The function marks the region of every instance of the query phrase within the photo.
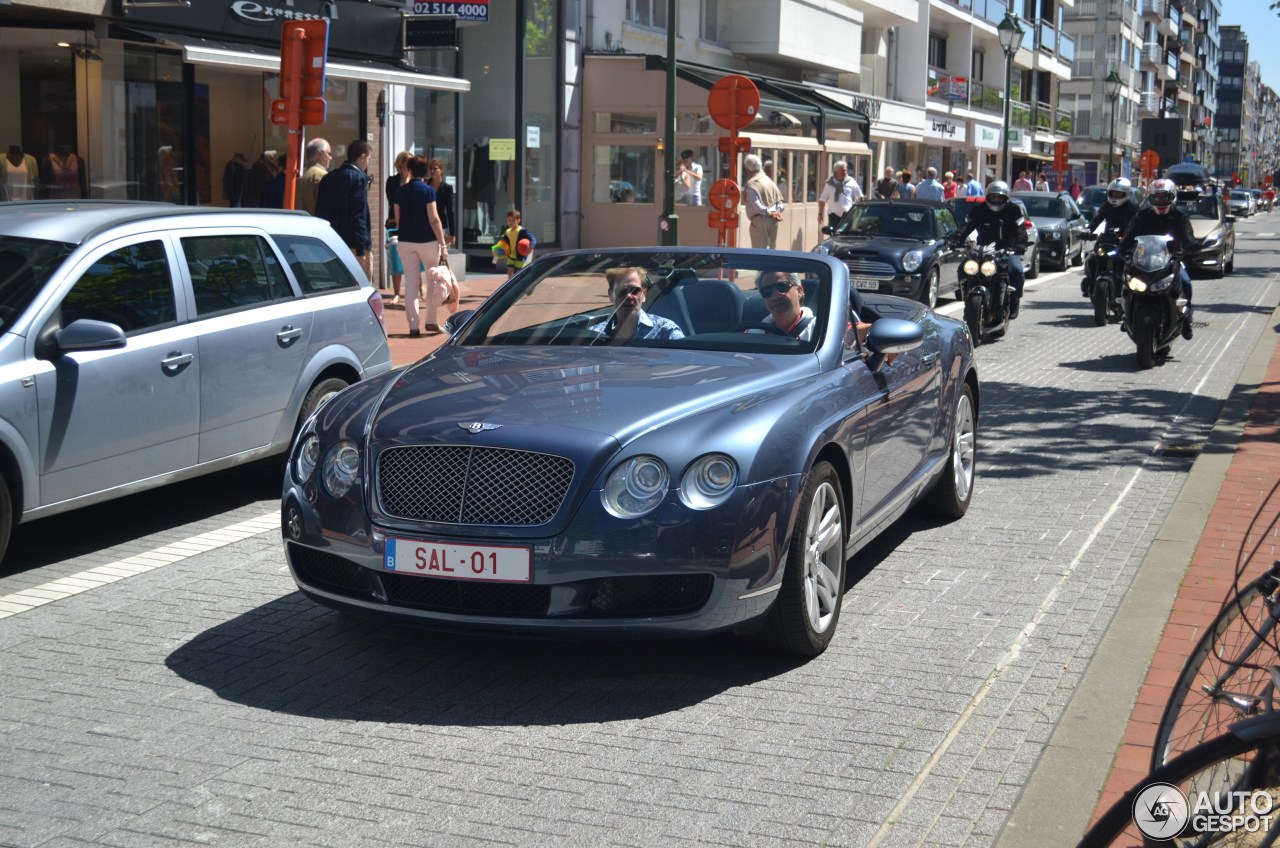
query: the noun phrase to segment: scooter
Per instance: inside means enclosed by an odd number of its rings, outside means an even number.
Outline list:
[[[1123,289],[1124,311],[1124,329],[1136,346],[1139,369],[1147,369],[1166,359],[1171,351],[1173,341],[1189,327],[1191,319],[1180,276],[1182,257],[1169,249],[1171,237],[1166,235],[1145,235],[1136,237],[1133,251],[1126,259],[1124,268],[1125,284]]]
[[[959,284],[964,304],[964,320],[968,324],[974,345],[1005,336],[1011,321],[1010,313],[1013,294],[1009,276],[1011,251],[992,245],[980,245],[971,240],[965,242],[965,257],[959,266]]]
[[[1120,299],[1120,291],[1124,264],[1119,250],[1122,234],[1117,228],[1111,227],[1100,234],[1096,232],[1085,234],[1084,239],[1098,242],[1091,251],[1086,271],[1091,273],[1092,282],[1090,297],[1093,306],[1095,326],[1104,326],[1111,321],[1120,321],[1123,315]]]

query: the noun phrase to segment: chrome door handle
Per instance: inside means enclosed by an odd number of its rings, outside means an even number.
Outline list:
[[[286,325],[277,335],[277,340],[282,344],[287,344],[296,340],[302,336],[303,331],[299,328],[295,328],[290,325]]]
[[[921,364],[927,367],[933,367],[938,359],[939,357],[939,352],[935,351],[930,353],[923,354],[921,357]]]
[[[171,351],[162,361],[162,367],[167,371],[176,371],[189,364],[193,361],[195,355],[188,353],[183,353],[179,351]]]

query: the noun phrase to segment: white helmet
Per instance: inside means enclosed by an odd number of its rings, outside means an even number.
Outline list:
[[[986,188],[985,197],[987,206],[993,211],[1000,211],[1008,202],[1010,194],[1009,186],[1003,181],[994,181]]]
[[[1125,178],[1116,178],[1108,185],[1107,196],[1108,202],[1114,207],[1118,207],[1123,205],[1129,201],[1131,197],[1131,184],[1129,180]]]
[[[1176,199],[1176,185],[1170,180],[1166,178],[1160,178],[1151,183],[1148,201],[1153,210],[1159,215],[1166,215],[1173,206]]]

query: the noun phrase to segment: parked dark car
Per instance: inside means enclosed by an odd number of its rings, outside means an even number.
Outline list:
[[[854,205],[834,227],[823,227],[823,233],[831,236],[815,248],[815,252],[834,256],[848,267],[853,285],[861,291],[878,292],[906,297],[933,307],[940,295],[957,292],[956,269],[961,253],[946,245],[946,237],[958,228],[950,208],[941,202],[925,200],[875,200]]]
[[[475,311],[452,316],[453,334],[443,347],[407,369],[359,384],[326,403],[305,424],[291,452],[281,503],[285,554],[301,592],[339,610],[446,628],[565,637],[631,638],[732,632],[756,635],[783,651],[808,657],[824,651],[836,629],[845,590],[847,559],[917,502],[945,518],[963,515],[973,492],[979,383],[965,325],[903,298],[857,294],[842,262],[809,252],[653,247],[547,254],[503,286]],[[799,307],[807,318],[788,326],[774,319]]]
[[[1076,203],[1066,191],[1022,191],[1013,193],[1013,197],[1022,200],[1039,231],[1041,258],[1043,263],[1050,264],[1065,271],[1069,264],[1077,266],[1083,264],[1084,238],[1088,231],[1088,219],[1083,216]]]
[[[1195,235],[1202,240],[1203,247],[1199,252],[1188,258],[1188,270],[1193,273],[1199,272],[1215,278],[1220,278],[1233,271],[1235,246],[1234,215],[1226,214],[1223,203],[1216,195],[1197,192],[1178,192],[1176,203],[1190,218]]]
[[[1028,245],[1023,255],[1025,277],[1033,279],[1039,276],[1041,270],[1039,236],[1038,228],[1028,214],[1025,204],[1017,198],[1010,199],[1022,211],[1024,224],[1027,231]],[[944,201],[952,210],[958,226],[963,226],[973,205],[985,202],[985,197],[958,197]]]

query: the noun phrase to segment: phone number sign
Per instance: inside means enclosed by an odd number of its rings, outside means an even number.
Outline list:
[[[439,15],[456,16],[459,21],[487,22],[489,18],[489,0],[472,0],[472,2],[412,2],[412,12],[416,15]]]

